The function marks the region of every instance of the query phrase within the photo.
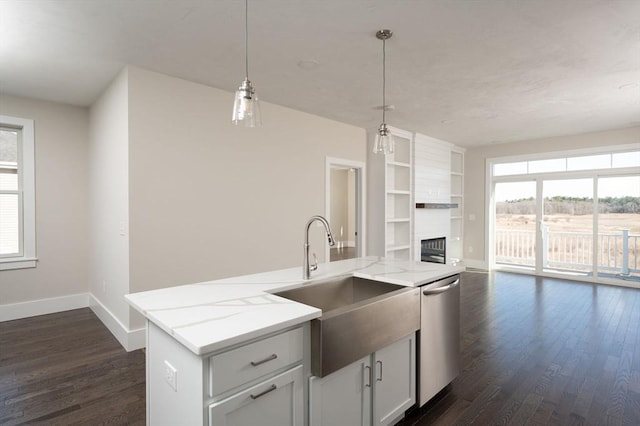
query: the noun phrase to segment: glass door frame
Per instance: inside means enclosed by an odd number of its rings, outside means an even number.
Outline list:
[[[598,230],[598,182],[599,178],[612,177],[638,176],[638,170],[634,168],[604,169],[595,170],[575,171],[503,176],[492,176],[493,165],[502,162],[503,159],[487,159],[486,176],[486,219],[485,228],[487,232],[485,251],[488,269],[546,276],[592,282],[605,283],[627,286],[638,287],[622,279],[599,277],[597,240]],[[580,179],[591,178],[593,186],[593,215],[592,236],[594,243],[594,248],[592,256],[592,276],[584,276],[576,277],[558,272],[544,271],[542,259],[542,228],[544,203],[543,202],[543,182],[547,180],[561,180]],[[535,268],[531,272],[518,268],[496,263],[495,246],[496,209],[495,190],[496,183],[507,182],[531,182],[536,181],[536,229]]]

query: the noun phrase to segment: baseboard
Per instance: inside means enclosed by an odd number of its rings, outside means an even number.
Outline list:
[[[8,321],[66,311],[75,309],[84,308],[89,306],[89,293],[80,293],[71,295],[30,301],[17,303],[0,305],[0,322]]]
[[[144,328],[130,330],[105,306],[92,294],[89,295],[89,306],[94,313],[114,336],[127,352],[143,348],[146,346],[146,334]]]
[[[484,270],[488,270],[488,267],[486,262],[482,260],[467,259],[463,259],[463,262],[466,267],[471,268]]]

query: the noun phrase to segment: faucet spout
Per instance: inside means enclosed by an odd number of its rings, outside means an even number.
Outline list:
[[[319,215],[315,215],[310,218],[307,223],[305,227],[304,249],[303,260],[303,279],[308,280],[311,276],[311,272],[317,269],[317,261],[312,266],[309,259],[309,234],[310,228],[313,222],[318,221],[322,223],[324,227],[327,234],[327,238],[329,246],[335,246],[335,241],[331,231],[330,226],[328,222],[324,217]]]

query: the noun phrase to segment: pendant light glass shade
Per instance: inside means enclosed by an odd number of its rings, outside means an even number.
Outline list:
[[[385,123],[382,123],[377,132],[375,136],[373,152],[375,153],[390,154],[394,152],[395,144],[394,139],[387,127]]]
[[[235,95],[232,120],[233,124],[248,127],[257,127],[261,125],[260,105],[259,104],[258,98],[249,80],[246,78],[236,92]]]
[[[382,93],[382,123],[379,127],[375,136],[373,151],[375,153],[390,154],[394,152],[395,145],[393,137],[387,127],[385,120],[385,113],[387,108],[385,92],[386,90],[386,40],[390,38],[393,34],[391,30],[381,30],[376,33],[376,37],[383,42]]]
[[[234,104],[232,118],[233,124],[246,127],[257,127],[261,125],[261,119],[259,101],[254,89],[248,77],[248,0],[245,0],[245,77],[235,94]]]

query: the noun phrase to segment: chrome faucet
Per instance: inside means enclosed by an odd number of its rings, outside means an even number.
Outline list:
[[[308,280],[311,276],[311,272],[318,269],[317,259],[314,253],[314,263],[310,265],[309,254],[309,231],[311,226],[314,221],[320,221],[324,225],[327,236],[329,246],[334,246],[335,242],[328,222],[323,216],[315,215],[310,218],[306,225],[305,230],[304,250],[303,265],[303,279]]]

